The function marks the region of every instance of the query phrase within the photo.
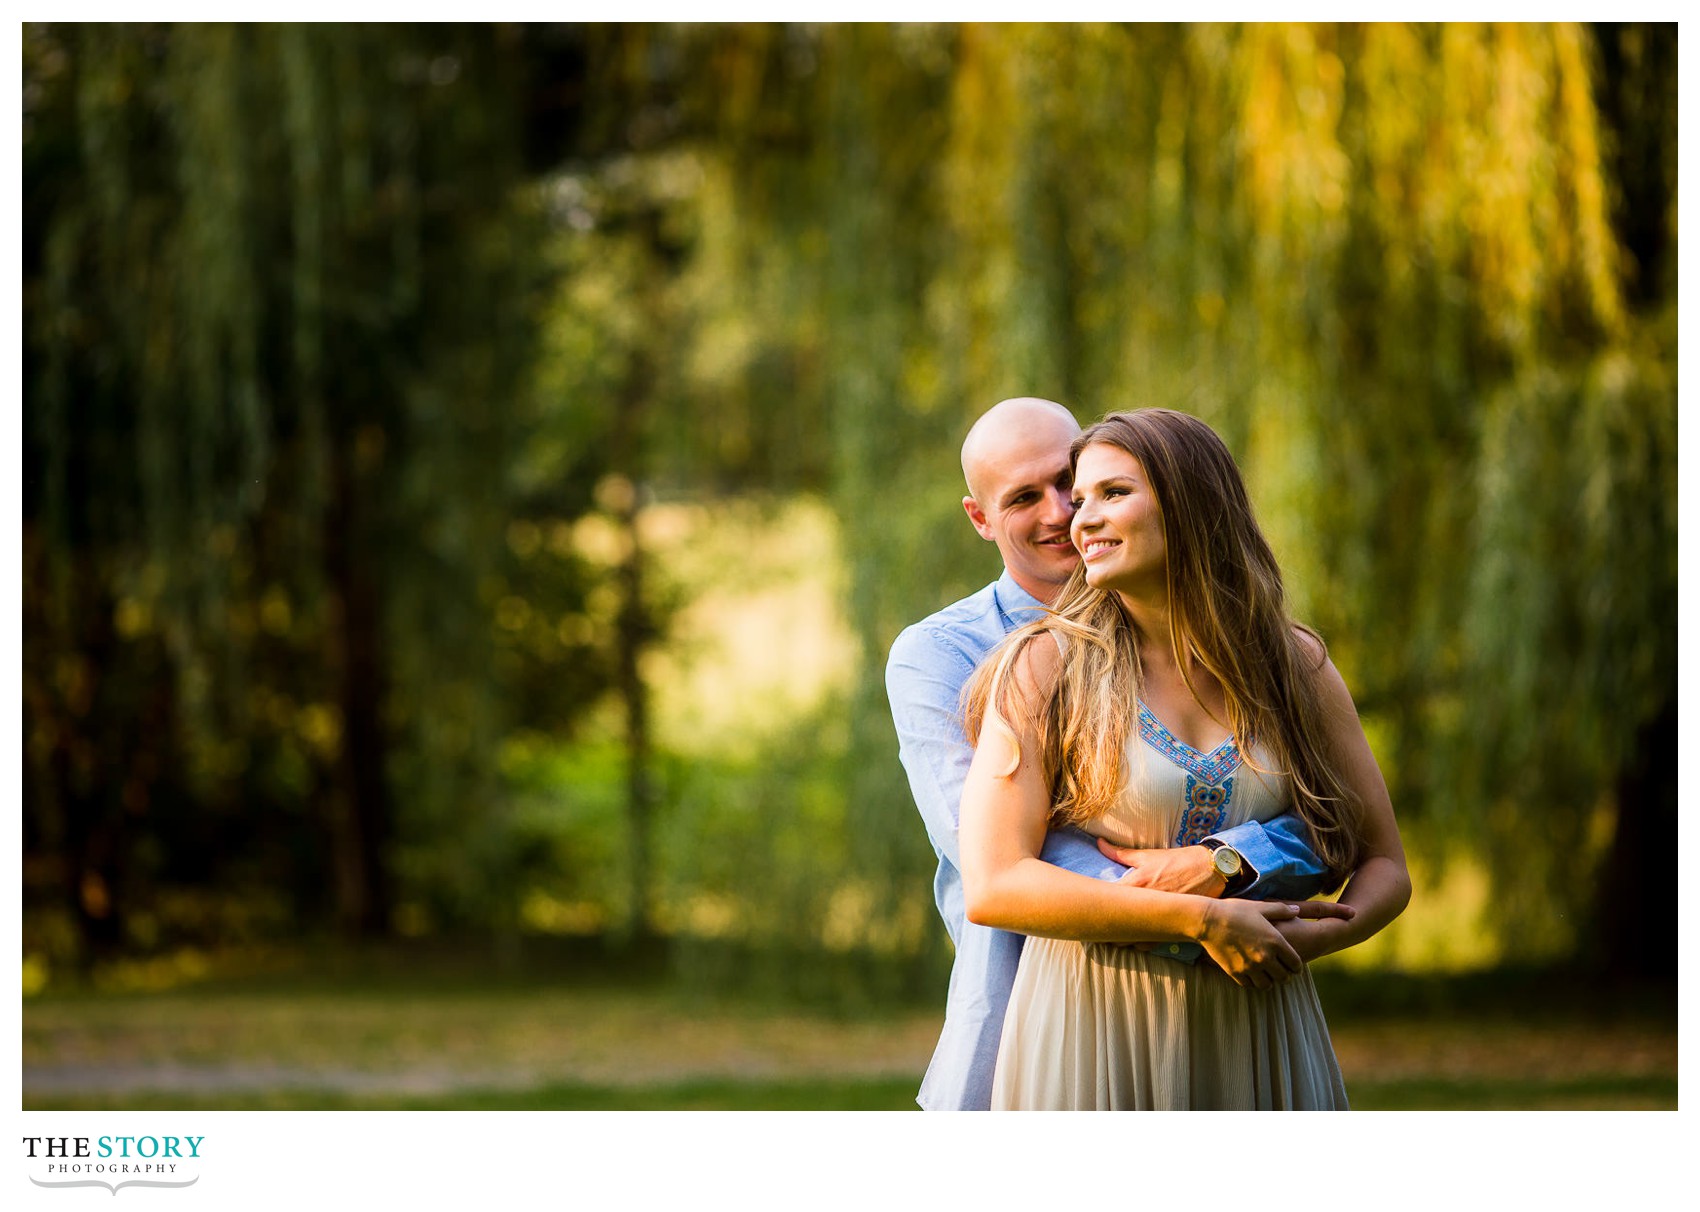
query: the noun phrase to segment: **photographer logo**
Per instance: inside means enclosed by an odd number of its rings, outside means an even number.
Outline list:
[[[182,1188],[198,1183],[204,1136],[159,1135],[47,1136],[22,1137],[31,1183],[41,1188],[101,1187],[115,1195],[125,1187]]]

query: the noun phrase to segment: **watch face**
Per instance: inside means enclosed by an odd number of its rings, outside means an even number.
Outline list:
[[[1216,869],[1226,878],[1231,879],[1239,873],[1241,866],[1241,860],[1238,852],[1224,846],[1216,849],[1213,858]]]

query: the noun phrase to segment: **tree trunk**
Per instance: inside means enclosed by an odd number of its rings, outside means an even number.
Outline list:
[[[333,458],[332,500],[327,516],[325,551],[330,591],[339,608],[333,631],[333,669],[342,724],[340,743],[333,765],[331,803],[334,871],[338,922],[345,931],[365,938],[384,935],[390,930],[392,891],[385,857],[394,827],[386,771],[389,738],[383,722],[386,681],[382,644],[380,591],[369,561],[368,524],[349,441],[342,442]]]
[[[639,505],[636,486],[632,484],[619,517],[626,539],[626,557],[620,569],[621,605],[618,626],[618,687],[626,709],[628,858],[629,874],[627,925],[635,940],[645,940],[654,934],[649,895],[651,864],[651,830],[654,796],[651,775],[650,703],[640,666],[641,655],[648,642],[649,625],[643,598],[643,551],[639,539],[637,518]]]
[[[1599,967],[1617,977],[1675,977],[1677,952],[1677,891],[1681,873],[1676,814],[1677,715],[1674,699],[1638,734],[1633,758],[1617,780],[1618,821],[1602,874],[1590,950]]]
[[[123,822],[114,787],[123,774],[102,768],[117,749],[106,731],[120,725],[104,707],[105,680],[113,662],[112,602],[89,557],[74,557],[68,581],[75,599],[67,606],[70,673],[60,687],[57,736],[50,760],[53,799],[57,800],[63,820],[62,849],[63,894],[78,933],[78,964],[86,971],[96,962],[116,955],[122,948],[125,932],[120,900]]]

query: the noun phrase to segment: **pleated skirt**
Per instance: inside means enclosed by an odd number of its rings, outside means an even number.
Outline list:
[[[1001,1038],[992,1097],[992,1109],[1207,1110],[1346,1110],[1346,1091],[1309,969],[1268,990],[1242,988],[1208,960],[1192,966],[1126,947],[1033,938],[1025,943]]]

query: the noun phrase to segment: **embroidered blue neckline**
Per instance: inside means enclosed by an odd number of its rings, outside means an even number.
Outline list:
[[[1240,764],[1241,756],[1234,737],[1230,736],[1208,753],[1202,753],[1176,738],[1157,718],[1144,703],[1138,703],[1141,738],[1177,765],[1205,782],[1219,785]]]

